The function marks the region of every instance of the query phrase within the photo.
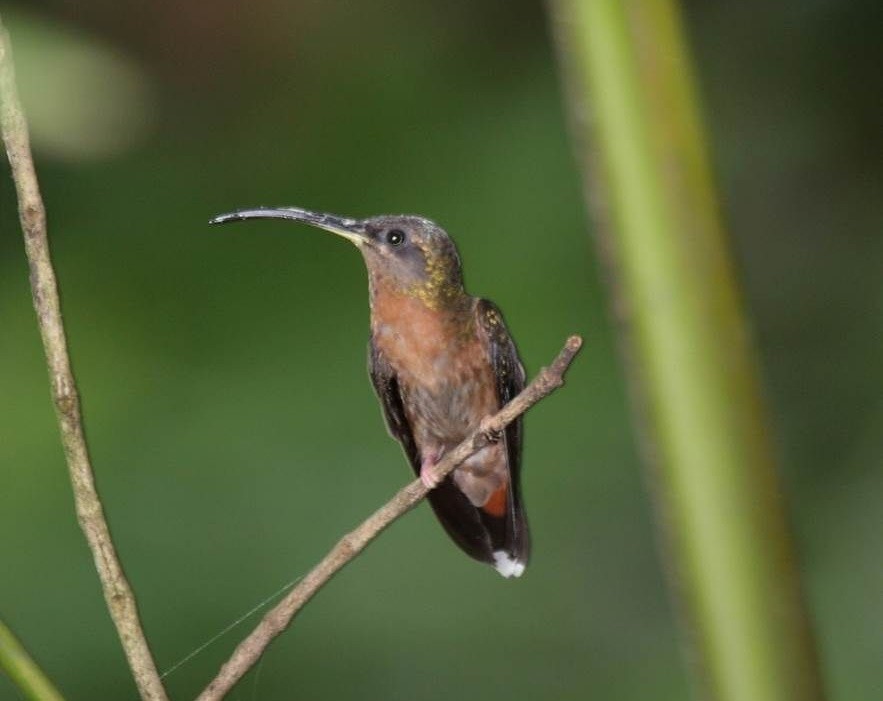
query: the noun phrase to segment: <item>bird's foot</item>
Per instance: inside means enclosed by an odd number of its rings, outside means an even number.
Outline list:
[[[434,462],[424,461],[421,465],[420,476],[420,480],[427,489],[431,490],[437,487],[441,480],[438,476],[433,473],[432,469],[436,463]]]
[[[490,444],[499,442],[502,436],[502,431],[495,428],[492,425],[491,417],[484,417],[479,424],[479,430]]]
[[[437,487],[442,480],[442,478],[433,473],[433,468],[441,457],[441,453],[424,458],[421,462],[420,479],[426,488],[431,490]]]

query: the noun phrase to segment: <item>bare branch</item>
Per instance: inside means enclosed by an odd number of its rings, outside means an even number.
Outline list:
[[[402,489],[386,504],[354,530],[343,537],[316,567],[304,577],[292,591],[264,617],[252,633],[241,642],[231,657],[221,668],[217,676],[200,695],[196,701],[216,701],[223,698],[243,675],[256,663],[269,644],[290,625],[295,615],[335,574],[358,555],[379,533],[421,501],[428,494],[428,490],[418,478]],[[516,418],[553,391],[563,385],[563,376],[582,345],[582,338],[572,335],[550,367],[542,369],[531,383],[498,413],[485,419],[480,427],[449,453],[432,469],[439,480],[490,442],[489,434],[497,434]]]
[[[92,552],[102,585],[105,599],[142,698],[151,701],[165,701],[167,697],[145,638],[138,615],[135,598],[118,559],[95,484],[83,428],[77,389],[70,364],[55,275],[50,256],[44,208],[32,159],[27,126],[17,94],[8,35],[0,22],[0,125],[17,192],[20,218],[29,265],[33,301],[43,342],[61,437],[72,483],[78,519]]]

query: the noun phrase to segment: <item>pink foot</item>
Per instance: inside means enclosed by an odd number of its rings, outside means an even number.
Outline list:
[[[420,471],[420,480],[427,488],[431,490],[437,487],[443,479],[434,474],[432,469],[442,457],[443,449],[436,454],[432,454],[423,458]]]

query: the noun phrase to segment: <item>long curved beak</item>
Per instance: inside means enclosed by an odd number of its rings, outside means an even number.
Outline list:
[[[363,224],[359,220],[344,218],[324,213],[318,213],[303,209],[293,207],[279,208],[260,208],[240,210],[219,215],[211,219],[209,223],[214,225],[251,219],[286,219],[305,223],[320,228],[348,239],[358,246],[368,243],[370,239],[365,232]]]

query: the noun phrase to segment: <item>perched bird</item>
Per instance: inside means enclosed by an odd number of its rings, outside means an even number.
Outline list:
[[[464,290],[460,259],[453,241],[443,229],[428,219],[406,215],[386,215],[357,220],[292,208],[245,209],[216,217],[210,223],[275,218],[304,222],[348,239],[361,251],[368,270],[370,302],[369,372],[391,435],[399,441],[414,470],[431,490],[427,498],[450,537],[471,557],[494,566],[505,578],[522,575],[529,556],[529,534],[519,484],[522,441],[521,417],[510,424],[497,441],[480,450],[436,485],[429,469],[470,434],[486,416],[495,413],[524,387],[525,375],[513,341],[495,304],[469,295]]]

